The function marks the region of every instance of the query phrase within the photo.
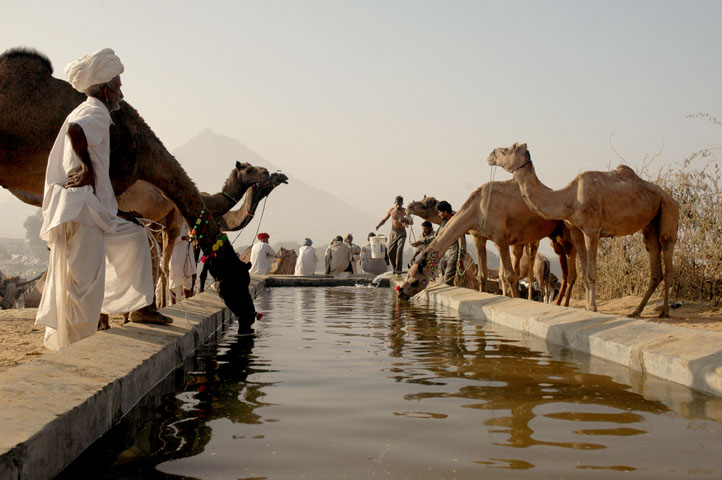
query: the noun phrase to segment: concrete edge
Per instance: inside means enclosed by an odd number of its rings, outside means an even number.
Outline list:
[[[440,306],[448,307],[463,313],[539,337],[552,344],[559,345],[583,352],[616,363],[642,373],[680,384],[708,394],[722,397],[722,333],[696,330],[631,318],[608,315],[567,307],[563,307],[485,293],[445,285],[433,284],[415,296],[413,301],[423,301]]]
[[[164,309],[164,313],[174,318],[173,324],[166,326],[142,324],[131,324],[101,332],[57,352],[49,353],[0,373],[0,479],[52,478],[75,459],[89,446],[115,425],[155,386],[178,368],[210,337],[229,322],[233,316],[216,293],[206,292]],[[254,299],[265,287],[265,279],[252,277],[249,289]]]

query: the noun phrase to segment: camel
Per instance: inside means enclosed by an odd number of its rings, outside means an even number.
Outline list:
[[[256,210],[261,200],[269,195],[273,189],[280,185],[288,183],[288,178],[285,174],[278,172],[269,174],[267,169],[263,169],[266,171],[261,173],[259,180],[248,190],[244,198],[244,201],[240,209],[227,212],[219,219],[219,225],[223,231],[237,231],[242,229],[253,220]]]
[[[466,253],[463,259],[463,264],[467,268],[462,268],[463,274],[455,277],[455,286],[477,290],[484,292],[486,288],[486,282],[489,277],[487,265],[486,239],[478,235],[474,232],[467,232],[472,235],[472,239],[477,255],[479,263],[478,267],[474,262],[470,255]],[[425,195],[421,201],[411,201],[407,206],[407,213],[419,216],[421,218],[437,225],[441,224],[442,220],[436,208],[439,202],[435,197],[429,197]]]
[[[236,231],[241,230],[247,226],[253,219],[257,208],[261,201],[266,197],[279,185],[288,183],[288,177],[284,174],[279,172],[275,172],[269,175],[267,169],[264,169],[258,182],[252,186],[246,193],[241,208],[225,213],[218,222],[223,231]],[[199,279],[200,292],[204,291],[207,274],[207,267],[204,265],[200,272]],[[245,259],[241,258],[242,261],[247,261],[251,257],[249,252],[249,257]],[[193,284],[195,286],[195,278]]]
[[[189,225],[194,225],[197,219],[201,219],[203,227],[198,239],[201,248],[206,254],[211,274],[217,279],[219,294],[226,304],[240,319],[241,324],[249,326],[255,321],[256,313],[248,288],[250,281],[249,266],[240,261],[214,219],[212,210],[205,205],[203,197],[186,173],[134,108],[122,100],[120,109],[112,112],[110,168],[110,177],[117,196],[138,180],[145,180],[157,187],[176,205]],[[52,65],[46,57],[34,51],[23,49],[11,49],[0,55],[0,185],[10,190],[42,195],[47,158],[57,133],[68,114],[87,97],[76,91],[67,82],[52,77]]]
[[[559,221],[547,220],[532,213],[523,201],[518,186],[512,180],[504,182],[491,182],[484,184],[472,193],[459,210],[437,234],[434,240],[428,245],[415,265],[409,269],[406,279],[398,288],[399,297],[403,299],[409,298],[426,287],[431,273],[435,270],[438,261],[449,246],[467,231],[475,232],[478,237],[492,240],[497,245],[503,267],[501,275],[513,297],[519,296],[508,246],[529,244],[551,235],[558,226]]]
[[[136,211],[143,217],[158,223],[162,226],[163,230],[161,242],[161,263],[158,267],[157,255],[153,255],[154,271],[154,280],[161,278],[161,289],[162,295],[157,299],[160,306],[165,306],[166,301],[165,297],[170,258],[177,238],[181,231],[184,220],[181,213],[169,199],[158,189],[146,181],[138,180],[117,198],[120,211]],[[226,180],[220,192],[213,195],[205,194],[206,205],[212,204],[214,211],[221,213],[230,210],[246,192],[250,188],[264,175],[268,175],[267,169],[263,167],[256,167],[248,163],[237,162]],[[157,274],[158,269],[162,270],[162,275]]]
[[[559,222],[548,236],[555,252],[559,257],[562,274],[562,287],[556,301],[558,306],[564,297],[565,306],[569,305],[572,289],[576,279],[576,252],[571,241],[568,229],[565,228],[563,222]],[[413,201],[408,204],[407,211],[433,223],[440,224],[441,220],[437,210],[438,201],[433,197],[425,197],[420,201]],[[479,261],[479,290],[484,291],[486,287],[486,281],[489,277],[486,248],[487,237],[480,235],[477,231],[471,230],[471,232]],[[500,188],[504,191],[504,195],[512,195],[517,209],[521,194],[517,188],[509,188],[508,182],[491,182],[490,187],[492,196],[496,195],[496,189]],[[513,246],[512,267],[517,276],[527,276],[530,283],[532,279],[529,271],[526,275],[520,275],[519,264],[522,256],[523,244],[517,244]],[[499,282],[502,289],[502,294],[514,296],[516,288],[516,277],[510,285],[505,279],[502,262],[499,274]],[[532,242],[527,255],[531,254],[531,249],[535,252],[538,248],[538,242]],[[526,215],[536,216],[527,209],[519,208]],[[508,229],[516,225],[523,226],[523,224],[507,222]],[[500,210],[492,209],[490,204],[489,212],[497,212]],[[501,248],[497,243],[500,253],[501,258]],[[531,299],[531,292],[527,298]]]
[[[554,289],[551,283],[551,278],[550,261],[543,255],[537,252],[532,268],[533,275],[538,285],[541,294],[541,298],[544,303],[550,303]],[[529,268],[529,255],[525,249],[520,260],[519,273],[519,277],[523,278],[528,276]],[[528,292],[532,292],[531,284]]]
[[[297,259],[297,255],[294,249],[288,249],[281,247],[277,253],[276,257],[271,267],[269,274],[274,275],[293,275],[295,270],[295,266]]]
[[[639,305],[629,316],[638,317],[657,286],[664,280],[663,306],[658,316],[669,317],[669,290],[671,282],[673,253],[677,238],[679,205],[670,195],[658,186],[639,178],[630,167],[622,165],[609,172],[589,171],[581,173],[565,187],[555,191],[547,187],[538,179],[526,144],[515,144],[508,148],[495,148],[488,157],[489,165],[498,165],[513,174],[514,181],[519,184],[525,202],[533,211],[547,219],[564,220],[570,229],[573,241],[580,254],[583,276],[587,292],[586,304],[587,310],[596,311],[597,248],[600,237],[613,237],[629,235],[641,230],[650,261],[650,277],[648,287]],[[662,269],[662,256],[664,260],[664,273]]]

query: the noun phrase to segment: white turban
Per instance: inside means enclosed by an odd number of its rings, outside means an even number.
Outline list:
[[[112,49],[106,48],[70,63],[65,68],[65,73],[71,85],[77,90],[84,93],[92,86],[106,83],[122,73],[124,68],[119,58],[114,53]]]

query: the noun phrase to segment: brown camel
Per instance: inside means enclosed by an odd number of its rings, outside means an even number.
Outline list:
[[[288,178],[285,174],[278,172],[270,174],[265,168],[258,181],[247,192],[244,198],[244,201],[240,209],[227,212],[219,219],[219,225],[223,231],[237,231],[242,229],[253,220],[257,208],[261,200],[268,196],[278,185],[288,183]]]
[[[573,286],[576,280],[576,252],[573,246],[568,230],[564,226],[563,222],[558,222],[558,224],[548,236],[555,252],[559,257],[562,274],[562,287],[555,304],[560,305],[563,297],[568,307]],[[424,196],[421,201],[413,201],[408,204],[407,211],[433,223],[440,224],[441,220],[437,210],[438,201],[433,197]],[[479,291],[485,291],[486,281],[489,277],[486,248],[487,237],[480,235],[478,231],[472,229],[470,232],[474,241],[480,268],[478,273],[479,285]],[[519,276],[526,276],[531,283],[531,272],[521,275],[519,269],[519,265],[524,247],[522,243],[513,246],[512,267],[515,274],[513,282],[514,287]],[[509,182],[492,182],[491,189],[491,196],[495,195],[498,188],[502,189],[505,195],[514,196],[517,207],[521,197],[520,191],[514,187],[510,188]],[[505,280],[502,263],[499,274],[500,284],[504,295],[514,295],[515,289]],[[524,214],[535,216],[533,212],[527,209],[519,208]],[[538,241],[532,246],[528,247],[536,252],[538,248]],[[523,226],[523,224],[507,222],[508,228],[513,228],[513,224]],[[501,210],[492,209],[490,204],[489,212],[497,212]],[[531,291],[528,298],[531,299]]]
[[[513,297],[519,296],[509,250],[510,245],[530,244],[550,235],[557,228],[558,222],[546,220],[532,213],[521,198],[518,185],[511,181],[486,183],[473,192],[461,208],[437,234],[435,239],[428,245],[415,265],[409,269],[406,279],[399,288],[399,298],[408,298],[425,288],[440,256],[466,231],[472,231],[482,238],[490,239],[497,245],[503,267],[502,277]]]
[[[0,185],[9,189],[38,195],[42,194],[48,154],[64,120],[71,111],[87,98],[64,81],[52,77],[52,66],[47,58],[36,52],[22,49],[13,49],[0,54]],[[116,195],[120,194],[139,179],[145,180],[159,188],[173,201],[190,225],[194,225],[197,218],[202,217],[204,226],[200,246],[207,255],[211,273],[217,280],[219,294],[232,311],[241,318],[241,324],[250,325],[255,319],[255,310],[248,288],[250,280],[247,264],[241,263],[227,240],[214,252],[212,248],[221,236],[221,232],[203,198],[184,170],[166,149],[135,109],[122,100],[120,109],[112,112],[110,176]]]
[[[295,270],[295,266],[297,259],[297,255],[294,249],[288,249],[281,247],[277,253],[276,257],[271,267],[269,274],[274,275],[293,275]]]
[[[629,235],[641,230],[650,260],[650,278],[648,287],[640,303],[631,316],[638,316],[659,284],[664,278],[664,301],[659,317],[669,317],[668,297],[671,280],[673,253],[677,237],[679,207],[677,202],[666,192],[656,185],[639,178],[630,167],[622,165],[609,172],[588,171],[580,174],[564,188],[554,191],[542,184],[536,176],[527,144],[515,144],[508,148],[496,148],[490,155],[487,162],[491,165],[498,165],[513,174],[515,180],[520,186],[524,200],[531,209],[545,218],[565,221],[569,225],[574,243],[579,252],[587,294],[587,310],[596,311],[597,248],[600,237],[612,237]],[[662,269],[662,255],[664,259],[664,273]]]
[[[158,223],[162,227],[161,252],[162,259],[159,266],[157,256],[153,254],[154,274],[154,280],[161,279],[161,297],[157,299],[159,306],[166,306],[167,275],[169,270],[169,263],[176,240],[180,234],[184,220],[182,215],[173,202],[168,199],[158,188],[143,180],[138,180],[117,198],[120,211],[136,211],[143,217]],[[269,174],[265,167],[256,167],[248,163],[236,163],[220,192],[213,195],[205,194],[206,205],[213,204],[216,212],[228,211],[232,208],[250,187],[260,180],[261,176]]]

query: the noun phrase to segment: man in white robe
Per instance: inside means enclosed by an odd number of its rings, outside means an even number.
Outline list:
[[[271,270],[272,264],[276,256],[276,253],[268,243],[270,236],[266,233],[260,233],[256,236],[259,241],[254,244],[251,250],[250,263],[251,261],[251,267],[249,271],[252,274],[260,274],[265,275]]]
[[[312,247],[312,239],[306,238],[299,250],[299,254],[296,262],[294,276],[311,276],[315,274],[317,260],[314,247]]]
[[[48,159],[42,208],[44,221],[39,234],[51,248],[47,279],[35,323],[46,327],[44,343],[47,348],[57,350],[96,332],[100,313],[131,312],[130,321],[170,323],[171,319],[159,313],[153,305],[153,284],[147,236],[143,228],[118,216],[117,205],[109,176],[109,164],[111,111],[118,109],[122,98],[120,75],[123,71],[123,65],[111,49],[104,49],[69,64],[64,71],[74,88],[88,95],[87,100],[70,113],[61,127]]]

